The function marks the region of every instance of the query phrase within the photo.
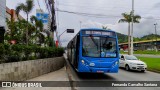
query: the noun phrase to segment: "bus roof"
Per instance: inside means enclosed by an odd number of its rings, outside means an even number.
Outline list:
[[[95,28],[84,28],[79,31],[88,30],[96,30],[94,31],[98,30],[103,31],[116,32],[114,31],[109,29],[105,29]]]

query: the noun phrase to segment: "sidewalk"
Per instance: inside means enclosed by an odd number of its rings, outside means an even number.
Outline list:
[[[69,81],[68,76],[66,70],[66,69],[64,66],[63,68],[54,72],[49,73],[35,78],[28,80],[26,81]],[[41,88],[0,88],[0,90],[71,90],[71,87],[43,87]]]

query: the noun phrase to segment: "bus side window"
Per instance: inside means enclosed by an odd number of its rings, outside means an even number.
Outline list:
[[[76,54],[79,55],[79,49],[80,39],[80,35],[78,35],[76,39]]]
[[[75,43],[76,47],[76,53],[75,64],[75,68],[78,68],[79,55],[79,48],[80,44],[79,46],[80,42],[80,36],[79,34],[76,38],[76,45]]]

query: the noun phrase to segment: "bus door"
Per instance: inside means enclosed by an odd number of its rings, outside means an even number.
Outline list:
[[[80,42],[80,35],[77,35],[76,40],[76,44],[75,53],[75,57],[74,64],[75,68],[78,68],[79,55]]]

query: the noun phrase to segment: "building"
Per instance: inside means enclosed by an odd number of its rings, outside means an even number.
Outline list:
[[[6,25],[6,0],[0,0],[0,27],[5,27]]]
[[[51,25],[50,27],[51,23],[51,18],[49,14],[40,9],[36,9],[36,15],[37,19],[42,21],[43,25],[43,31],[41,32],[46,38],[48,36],[53,37],[51,36],[52,34],[50,31],[51,27],[50,29]],[[43,45],[41,46],[45,46],[47,45]]]
[[[37,9],[36,12],[36,16],[38,20],[42,20],[44,26],[44,30],[46,30],[50,31],[50,28],[51,22],[49,14],[44,12],[43,10]]]
[[[19,18],[20,20],[25,19],[20,15],[17,16],[16,11],[13,9],[9,9],[7,6],[6,9],[6,18],[9,20],[18,21]]]
[[[21,20],[24,19],[20,14],[17,16],[16,11],[13,9],[9,9],[7,6],[6,9],[6,17],[4,17],[10,21],[13,20],[14,21],[18,21],[19,18]],[[10,32],[10,31],[7,25],[6,26],[6,32]]]
[[[159,51],[160,49],[160,39],[155,40],[154,38],[154,40],[150,40],[138,41],[133,43],[134,49],[135,50],[155,50],[157,48]],[[128,49],[128,43],[120,43],[119,45],[121,49],[126,50]]]

